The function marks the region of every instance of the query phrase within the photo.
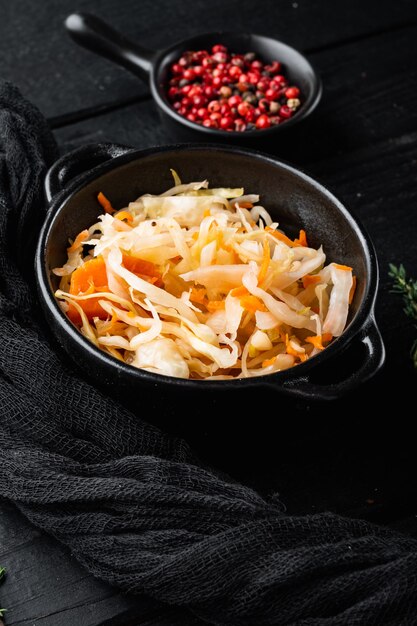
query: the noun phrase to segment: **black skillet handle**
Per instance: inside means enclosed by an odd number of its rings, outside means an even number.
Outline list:
[[[55,162],[46,174],[45,183],[45,191],[48,204],[59,193],[73,180],[88,172],[97,166],[115,158],[131,152],[133,148],[111,143],[85,145],[63,156]]]
[[[149,50],[130,40],[112,28],[101,19],[91,14],[79,12],[69,15],[65,21],[66,28],[73,40],[82,46],[124,67],[138,76],[143,80],[148,82],[156,51]]]
[[[365,326],[352,341],[352,348],[359,341],[363,348],[363,360],[357,368],[343,380],[336,383],[326,383],[325,380],[321,383],[311,381],[309,375],[297,377],[284,382],[281,389],[288,394],[294,397],[305,400],[322,400],[326,401],[339,399],[346,393],[354,389],[359,385],[370,379],[381,367],[385,360],[385,347],[379,330],[372,315]],[[346,350],[341,358],[348,358],[349,350],[349,346]]]

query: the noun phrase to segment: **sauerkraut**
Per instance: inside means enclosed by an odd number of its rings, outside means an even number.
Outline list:
[[[62,279],[55,295],[66,315],[93,344],[116,359],[153,373],[192,379],[226,379],[265,375],[289,368],[315,356],[344,331],[356,282],[351,267],[334,263],[327,264],[324,249],[310,247],[303,229],[294,240],[284,234],[254,193],[246,196],[243,188],[209,188],[207,181],[183,184],[173,170],[175,186],[161,195],[144,194],[120,210],[114,210],[109,200],[101,192],[97,198],[104,210],[95,224],[79,233],[69,247],[65,265],[52,271]]]

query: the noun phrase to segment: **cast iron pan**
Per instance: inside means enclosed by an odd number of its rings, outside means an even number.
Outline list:
[[[96,16],[85,13],[74,13],[67,18],[66,27],[72,38],[82,46],[121,65],[150,85],[152,95],[164,122],[175,138],[184,141],[225,140],[236,143],[248,143],[271,140],[307,117],[318,104],[322,92],[321,81],[308,61],[300,52],[277,40],[259,35],[238,33],[208,33],[184,40],[166,49],[157,51],[147,49],[114,30]],[[224,44],[233,52],[244,53],[250,51],[256,52],[265,61],[279,60],[284,66],[291,83],[296,84],[301,90],[303,103],[299,111],[286,122],[268,129],[239,132],[229,132],[205,127],[190,121],[178,114],[171,106],[166,96],[165,88],[169,66],[186,50],[210,49],[216,43]]]
[[[174,410],[176,403],[187,403],[195,395],[204,406],[221,402],[226,396],[244,398],[265,390],[284,396],[310,401],[335,399],[354,389],[374,375],[384,362],[384,346],[374,318],[374,305],[378,283],[378,269],[374,248],[367,234],[341,203],[325,188],[302,172],[267,155],[239,148],[198,144],[169,146],[139,151],[112,144],[100,144],[83,147],[59,159],[46,176],[46,190],[50,209],[40,236],[36,257],[36,272],[41,302],[49,325],[57,340],[79,367],[109,390],[120,395],[122,389],[140,404],[145,390],[153,390],[151,396],[158,411]],[[175,168],[184,181],[208,179],[211,186],[244,186],[247,192],[259,193],[263,204],[289,235],[295,236],[301,227],[306,230],[312,246],[323,245],[328,259],[352,266],[357,277],[357,287],[347,328],[344,333],[319,355],[288,370],[262,377],[231,380],[204,381],[186,380],[150,373],[119,362],[93,346],[64,315],[53,295],[58,282],[50,270],[65,263],[68,240],[95,222],[102,210],[95,197],[101,191],[110,198],[115,208],[121,208],[143,193],[161,193],[172,185],[171,168]]]

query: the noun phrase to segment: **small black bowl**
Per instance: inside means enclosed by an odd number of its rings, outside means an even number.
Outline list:
[[[75,13],[66,18],[66,27],[72,38],[82,46],[121,65],[150,84],[151,92],[166,125],[175,138],[184,141],[219,141],[226,140],[233,143],[244,143],[249,144],[272,139],[284,131],[288,130],[311,114],[319,102],[322,92],[321,81],[307,59],[295,49],[277,40],[263,36],[252,34],[218,32],[205,34],[184,40],[164,50],[156,51],[146,49],[117,32],[96,16],[84,13]],[[301,89],[302,105],[292,118],[278,125],[262,130],[254,130],[239,132],[208,128],[190,121],[177,113],[168,100],[166,90],[169,66],[187,50],[209,49],[216,43],[226,45],[231,51],[239,53],[256,52],[264,61],[271,62],[278,59],[284,66],[286,74],[291,84],[295,84]]]
[[[378,268],[374,249],[369,237],[341,203],[325,188],[302,172],[267,155],[236,147],[205,145],[175,145],[139,151],[111,144],[100,144],[81,148],[59,159],[47,175],[46,188],[50,209],[39,238],[36,257],[36,273],[41,303],[49,325],[56,338],[75,363],[113,395],[127,396],[140,407],[144,400],[155,408],[157,415],[169,413],[175,416],[176,404],[181,411],[190,406],[207,408],[211,405],[221,406],[232,398],[243,406],[251,398],[265,398],[264,391],[304,401],[335,399],[352,390],[372,376],[384,362],[384,346],[374,319],[374,305],[378,283]],[[176,168],[184,181],[208,179],[212,186],[244,186],[247,191],[260,194],[263,204],[291,236],[304,227],[313,246],[323,245],[327,258],[353,267],[358,282],[347,327],[342,335],[317,356],[288,370],[261,377],[243,379],[204,381],[180,379],[148,372],[120,362],[97,348],[84,337],[62,312],[54,295],[59,281],[50,270],[65,263],[68,240],[95,222],[102,210],[97,203],[97,194],[101,191],[110,198],[115,208],[120,208],[143,193],[161,193],[172,184],[170,167]]]

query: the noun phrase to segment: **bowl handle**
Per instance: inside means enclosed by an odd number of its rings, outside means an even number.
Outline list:
[[[115,30],[95,15],[80,12],[69,15],[65,21],[65,27],[74,41],[85,48],[98,54],[124,67],[148,83],[156,51],[150,50],[134,42]]]
[[[379,330],[372,314],[364,327],[353,340],[351,347],[359,342],[363,346],[365,354],[361,365],[345,378],[335,383],[330,382],[326,383],[325,379],[321,382],[313,382],[310,378],[309,374],[293,378],[284,382],[279,390],[298,398],[306,400],[320,400],[325,401],[338,399],[364,382],[370,379],[381,367],[385,360],[385,347]],[[349,351],[349,347],[346,348],[346,356]],[[270,382],[268,386],[277,386]]]
[[[73,180],[86,173],[102,163],[131,152],[133,148],[111,143],[103,143],[101,144],[92,144],[83,146],[63,156],[55,162],[53,166],[48,170],[45,180],[45,191],[48,203],[59,193]]]

